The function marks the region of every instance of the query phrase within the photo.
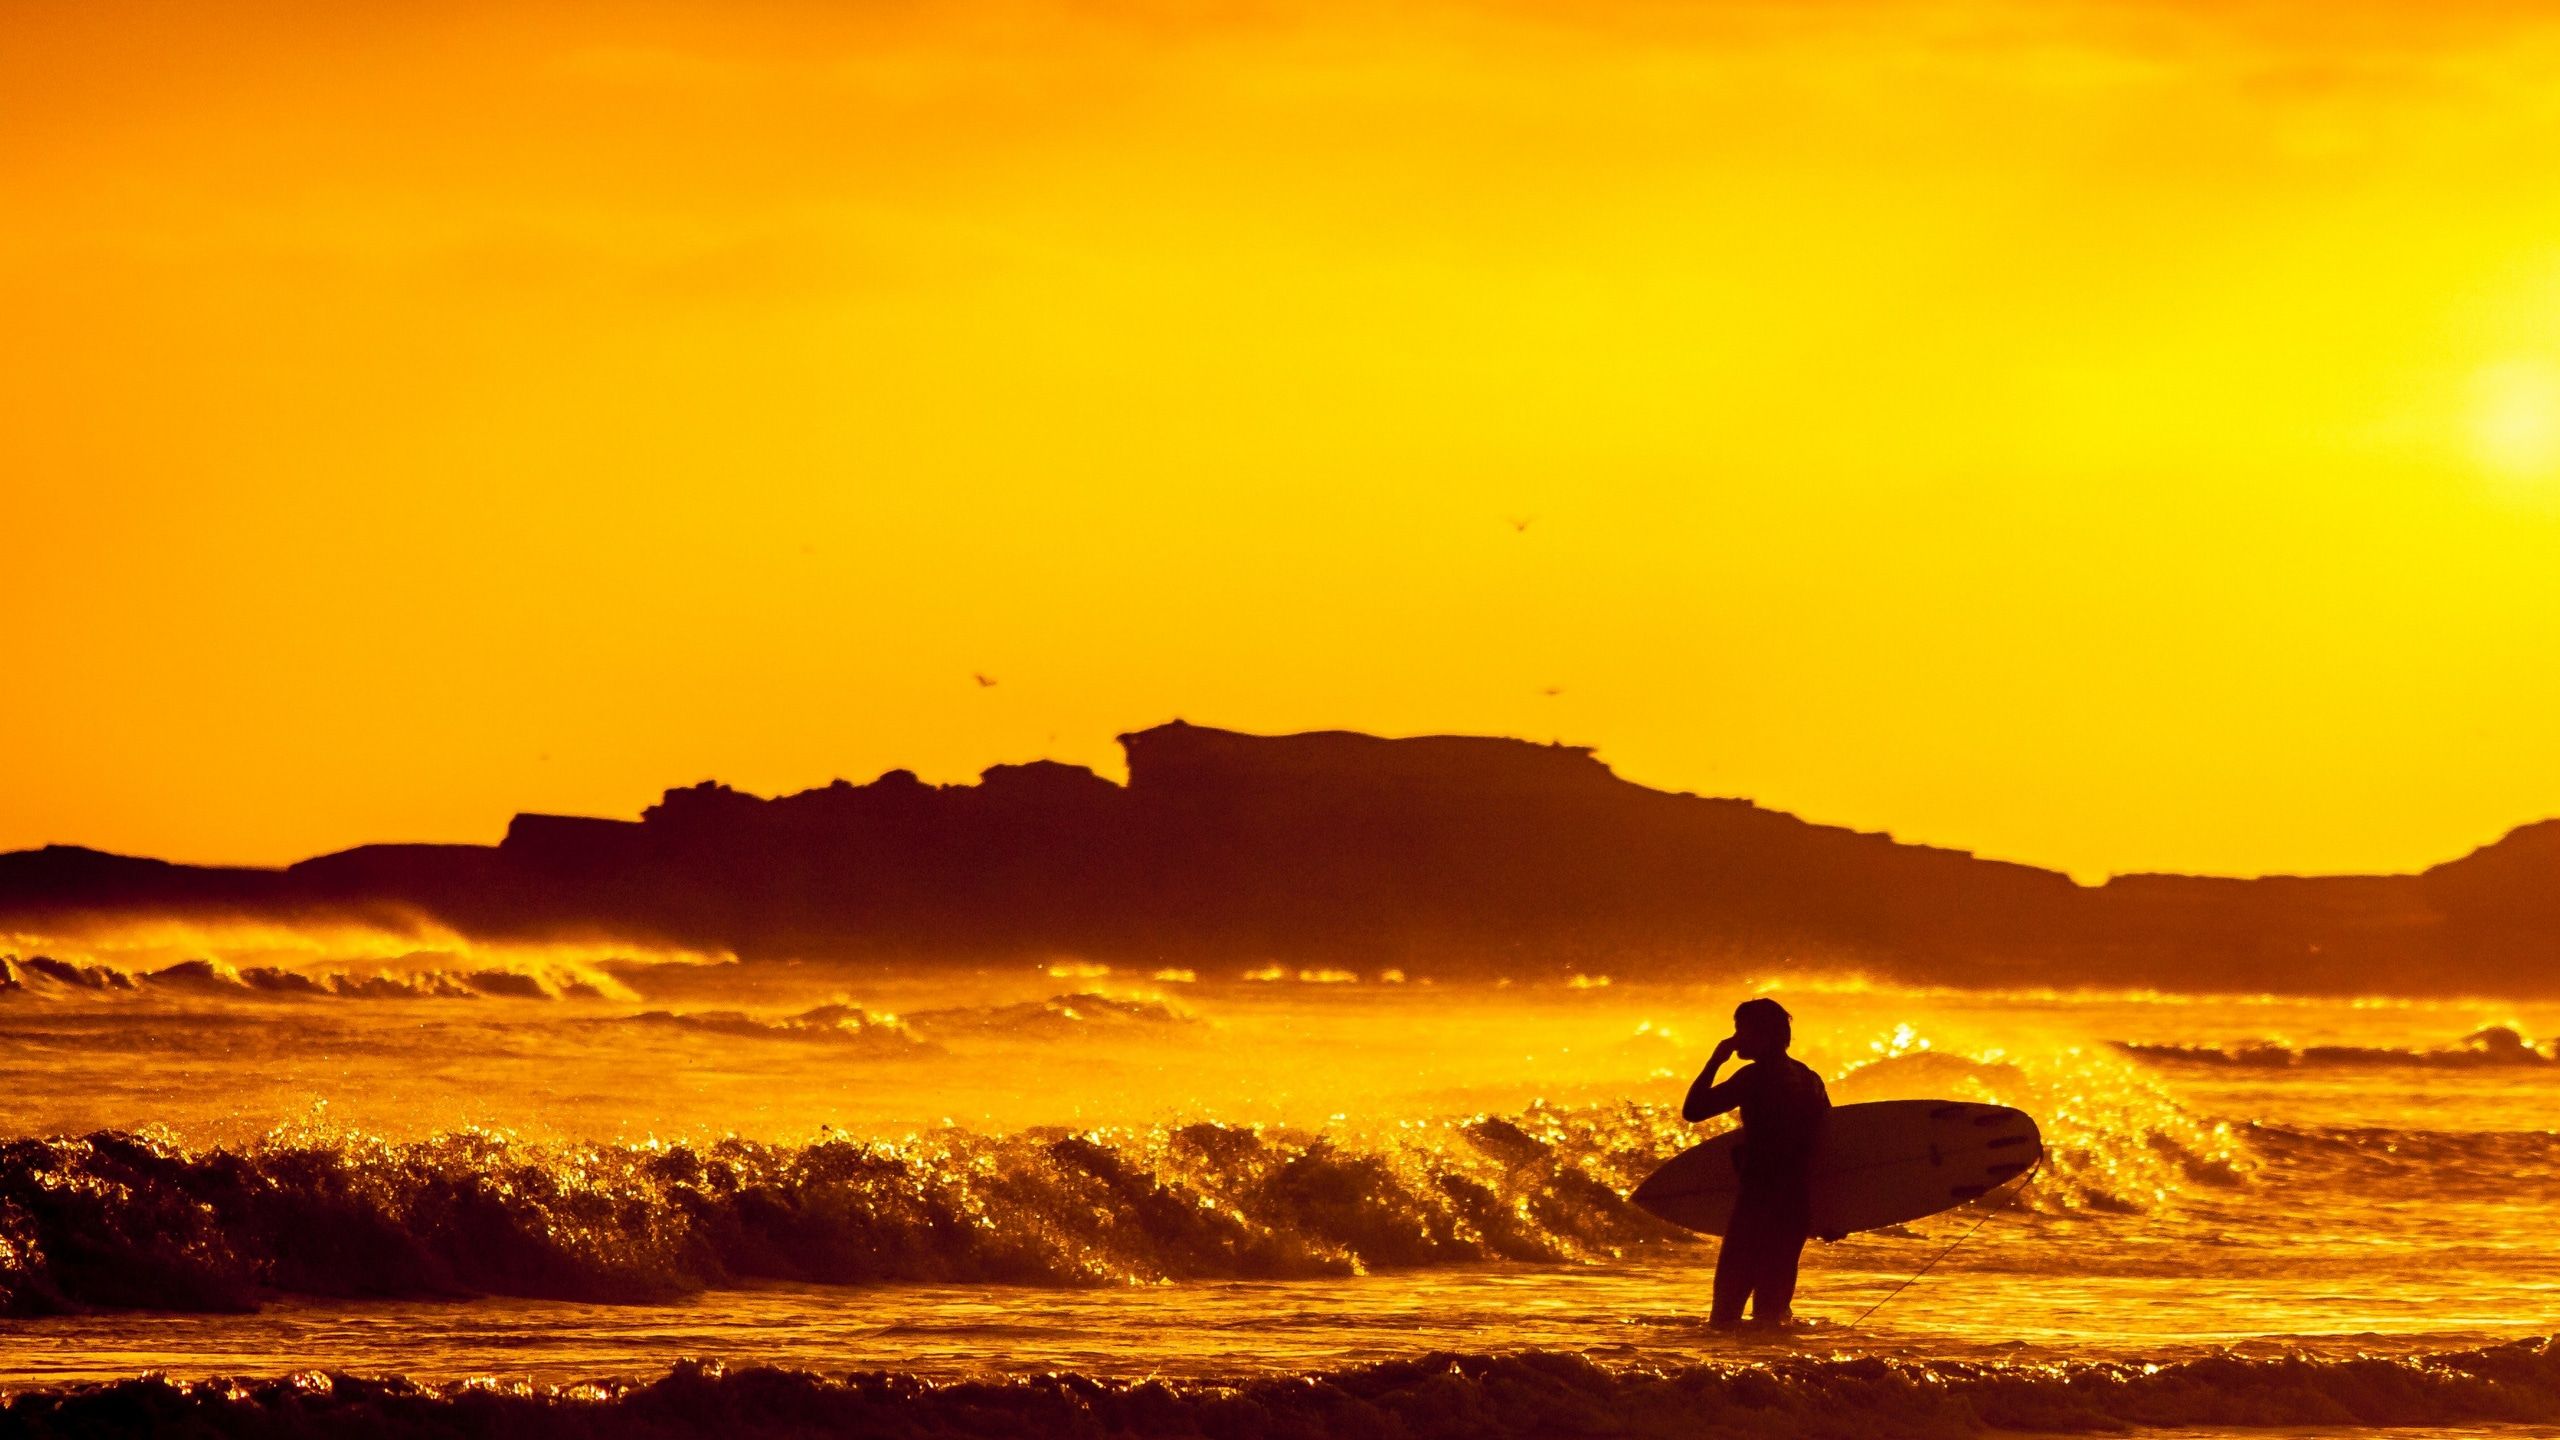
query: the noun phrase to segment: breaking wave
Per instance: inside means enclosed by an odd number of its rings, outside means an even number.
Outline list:
[[[708,1011],[690,1012],[648,1011],[602,1023],[691,1031],[730,1038],[814,1041],[900,1051],[915,1051],[936,1048],[917,1034],[913,1025],[895,1015],[875,1013],[849,1004],[827,1004],[780,1018],[760,1019],[741,1011]]]
[[[842,1000],[790,1015],[761,1017],[737,1010],[669,1012],[660,1009],[596,1022],[694,1031],[738,1039],[854,1043],[888,1050],[925,1051],[939,1049],[938,1040],[962,1036],[1045,1038],[1193,1023],[1191,1016],[1162,1001],[1079,993],[1007,1005],[926,1009],[904,1015],[875,1011]]]
[[[315,972],[271,966],[235,966],[208,959],[186,960],[148,971],[130,971],[99,963],[69,961],[40,955],[30,957],[0,956],[0,997],[14,993],[175,994],[223,998],[391,1000],[607,998],[608,983],[563,967],[535,972],[495,969],[463,971],[425,970],[402,974],[337,971]]]
[[[2560,1040],[2547,1049],[2539,1047],[2511,1026],[2490,1026],[2467,1035],[2458,1047],[2427,1049],[2331,1045],[2296,1048],[2272,1039],[2224,1046],[2118,1042],[2117,1048],[2143,1060],[2224,1067],[2258,1068],[2395,1066],[2436,1068],[2541,1067],[2560,1065]]]
[[[136,997],[156,995],[221,1000],[321,1000],[629,999],[630,989],[609,977],[564,965],[531,969],[415,970],[404,973],[313,970],[191,959],[148,970],[127,970],[103,963],[0,954],[0,999],[13,995]],[[1192,1014],[1163,1000],[1079,992],[1019,1003],[927,1009],[903,1016],[869,1009],[843,1000],[782,1016],[760,1016],[734,1009],[695,1011],[651,1010],[597,1022],[691,1031],[737,1039],[812,1041],[919,1050],[933,1048],[934,1038],[966,1035],[1040,1038],[1193,1024]]]
[[[173,1382],[157,1376],[12,1397],[0,1419],[13,1434],[199,1433],[233,1435],[723,1436],[906,1435],[1013,1437],[1022,1435],[1249,1436],[1293,1440],[1350,1435],[1455,1437],[1613,1434],[1647,1440],[1708,1434],[1825,1437],[1829,1440],[1974,1435],[1986,1431],[2085,1432],[2144,1427],[2429,1427],[2560,1422],[2560,1343],[2547,1339],[2409,1356],[2209,1356],[2157,1364],[1910,1361],[1880,1358],[1805,1358],[1660,1369],[1611,1367],[1571,1354],[1431,1355],[1318,1373],[1228,1380],[1137,1380],[1066,1374],[943,1382],[893,1372],[823,1376],[803,1371],[683,1361],[658,1379],[546,1386],[480,1380],[438,1385],[319,1372],[270,1379]]]
[[[489,1295],[640,1301],[761,1280],[1079,1285],[1201,1278],[1290,1278],[1493,1261],[1554,1262],[1615,1256],[1687,1236],[1632,1207],[1624,1197],[1653,1168],[1700,1137],[1667,1107],[1627,1103],[1386,1124],[1360,1138],[1216,1122],[990,1136],[954,1128],[898,1140],[826,1139],[802,1146],[731,1138],[704,1144],[549,1144],[478,1130],[403,1141],[283,1131],[243,1148],[190,1149],[165,1134],[120,1132],[0,1143],[0,1312],[26,1314],[95,1308],[240,1309],[274,1293],[338,1296]],[[1886,1057],[1841,1078],[1841,1099],[1880,1098],[1898,1088],[1977,1095],[2054,1116],[2047,1167],[1993,1202],[2042,1216],[2146,1210],[2189,1183],[2231,1183],[2245,1144],[2137,1088],[2105,1104],[2007,1063],[1933,1054]],[[777,1023],[734,1014],[648,1015],[619,1021],[917,1046],[933,1011],[901,1024],[848,1007],[825,1007]],[[1164,1023],[1173,1012],[1115,1001],[1110,1023]],[[1027,1009],[1058,1024],[1097,997],[1066,996]]]
[[[2540,1187],[2560,1185],[2560,1131],[2436,1131],[2370,1127],[2291,1128],[2274,1125],[2250,1126],[2251,1145],[2273,1166],[2281,1166],[2296,1184],[2404,1187],[2412,1195],[2469,1194],[2490,1197],[2511,1196]]]
[[[2003,1193],[2000,1202],[2046,1215],[2147,1213],[2195,1187],[2228,1188],[2244,1184],[2260,1163],[2242,1129],[2194,1114],[2139,1068],[2102,1053],[2072,1051],[2056,1055],[2012,1056],[1996,1051],[1973,1057],[1936,1049],[1907,1029],[1878,1043],[1876,1057],[1837,1074],[1829,1086],[1835,1103],[1908,1098],[1951,1098],[2011,1106],[2037,1117],[2047,1151],[2034,1183]]]
[[[1212,1122],[987,1136],[955,1127],[900,1139],[616,1144],[539,1143],[475,1129],[408,1141],[288,1130],[238,1148],[191,1149],[167,1134],[116,1132],[0,1143],[0,1314],[97,1308],[242,1309],[273,1293],[337,1296],[490,1295],[642,1301],[760,1280],[1075,1285],[1190,1279],[1342,1276],[1389,1268],[1605,1258],[1688,1236],[1633,1208],[1623,1197],[1658,1165],[1701,1137],[1666,1105],[1534,1105],[1509,1115],[1381,1122],[1329,1134]],[[2259,1139],[2303,1163],[2331,1163],[2316,1137],[2238,1132],[2191,1116],[2130,1063],[2101,1052],[2032,1061],[1888,1047],[1834,1079],[1838,1101],[1944,1095],[2015,1105],[2046,1118],[2047,1162],[2028,1182],[1989,1201],[2039,1217],[2150,1212],[2191,1187],[2240,1185],[2261,1162]],[[774,1020],[737,1012],[653,1013],[597,1021],[912,1050],[996,1025],[1015,1033],[1192,1023],[1163,1003],[1075,994],[1024,1005],[886,1015],[837,1004]]]
[[[474,1131],[409,1142],[278,1137],[241,1149],[190,1150],[162,1136],[118,1132],[0,1144],[0,1311],[25,1314],[92,1308],[242,1309],[272,1291],[333,1296],[490,1294],[641,1301],[764,1278],[848,1284],[900,1281],[1069,1285],[1199,1277],[1303,1277],[1498,1259],[1550,1261],[1609,1254],[1679,1234],[1628,1205],[1622,1194],[1670,1150],[1661,1116],[1631,1109],[1620,1115],[1542,1113],[1413,1127],[1410,1140],[1369,1149],[1308,1134],[1206,1123],[1123,1132],[1033,1132],[993,1138],[956,1130],[905,1141],[544,1146]]]
[[[953,1033],[970,1031],[1001,1032],[1018,1035],[1037,1033],[1081,1033],[1099,1029],[1132,1029],[1189,1024],[1194,1019],[1188,1012],[1160,999],[1116,997],[1087,991],[1034,1001],[992,1006],[955,1007],[917,1011],[906,1018],[919,1030]]]

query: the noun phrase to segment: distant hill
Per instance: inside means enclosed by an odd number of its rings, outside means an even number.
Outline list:
[[[274,869],[191,867],[61,846],[0,856],[0,931],[139,917],[386,921],[418,915],[478,938],[602,937],[780,957],[945,961],[1065,954],[1140,964],[1398,966],[1423,974],[1530,977],[1576,970],[1666,976],[1795,961],[1953,984],[2130,984],[2220,991],[2560,991],[2560,822],[2545,821],[2420,875],[2232,878],[2137,874],[2086,887],[2060,873],[1807,821],[1745,801],[1660,792],[1621,780],[1586,749],[1483,737],[1382,738],[1341,731],[1262,737],[1177,722],[1123,736],[1129,783],[1051,761],[991,768],[976,785],[926,786],[908,771],[766,799],[710,783],[669,791],[637,821],[519,814],[499,845],[369,845]]]

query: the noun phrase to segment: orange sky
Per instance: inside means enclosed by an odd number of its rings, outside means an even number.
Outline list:
[[[2560,34],[2522,5],[2220,4],[1088,4],[185,5],[16,0],[0,26],[0,548],[7,561],[0,848],[63,840],[199,860],[275,861],[367,839],[491,839],[516,808],[622,813],[702,776],[776,790],[908,765],[937,780],[1043,754],[1114,768],[1113,733],[1175,716],[1245,728],[1492,732],[1593,743],[1623,774],[2075,870],[2405,868],[2456,854],[2560,803]]]

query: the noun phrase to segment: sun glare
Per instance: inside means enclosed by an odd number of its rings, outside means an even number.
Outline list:
[[[2477,460],[2492,476],[2509,486],[2544,494],[2560,477],[2560,366],[2543,360],[2513,361],[2485,369],[2475,378],[2470,439]]]

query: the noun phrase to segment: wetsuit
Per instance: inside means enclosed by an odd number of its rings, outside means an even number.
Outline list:
[[[1739,1322],[1749,1300],[1754,1318],[1773,1323],[1789,1319],[1801,1252],[1810,1232],[1810,1176],[1830,1106],[1823,1081],[1814,1071],[1788,1056],[1753,1063],[1732,1079],[1739,1092],[1742,1142],[1736,1158],[1739,1186],[1732,1217],[1719,1252],[1713,1287],[1712,1320],[1721,1323]]]

